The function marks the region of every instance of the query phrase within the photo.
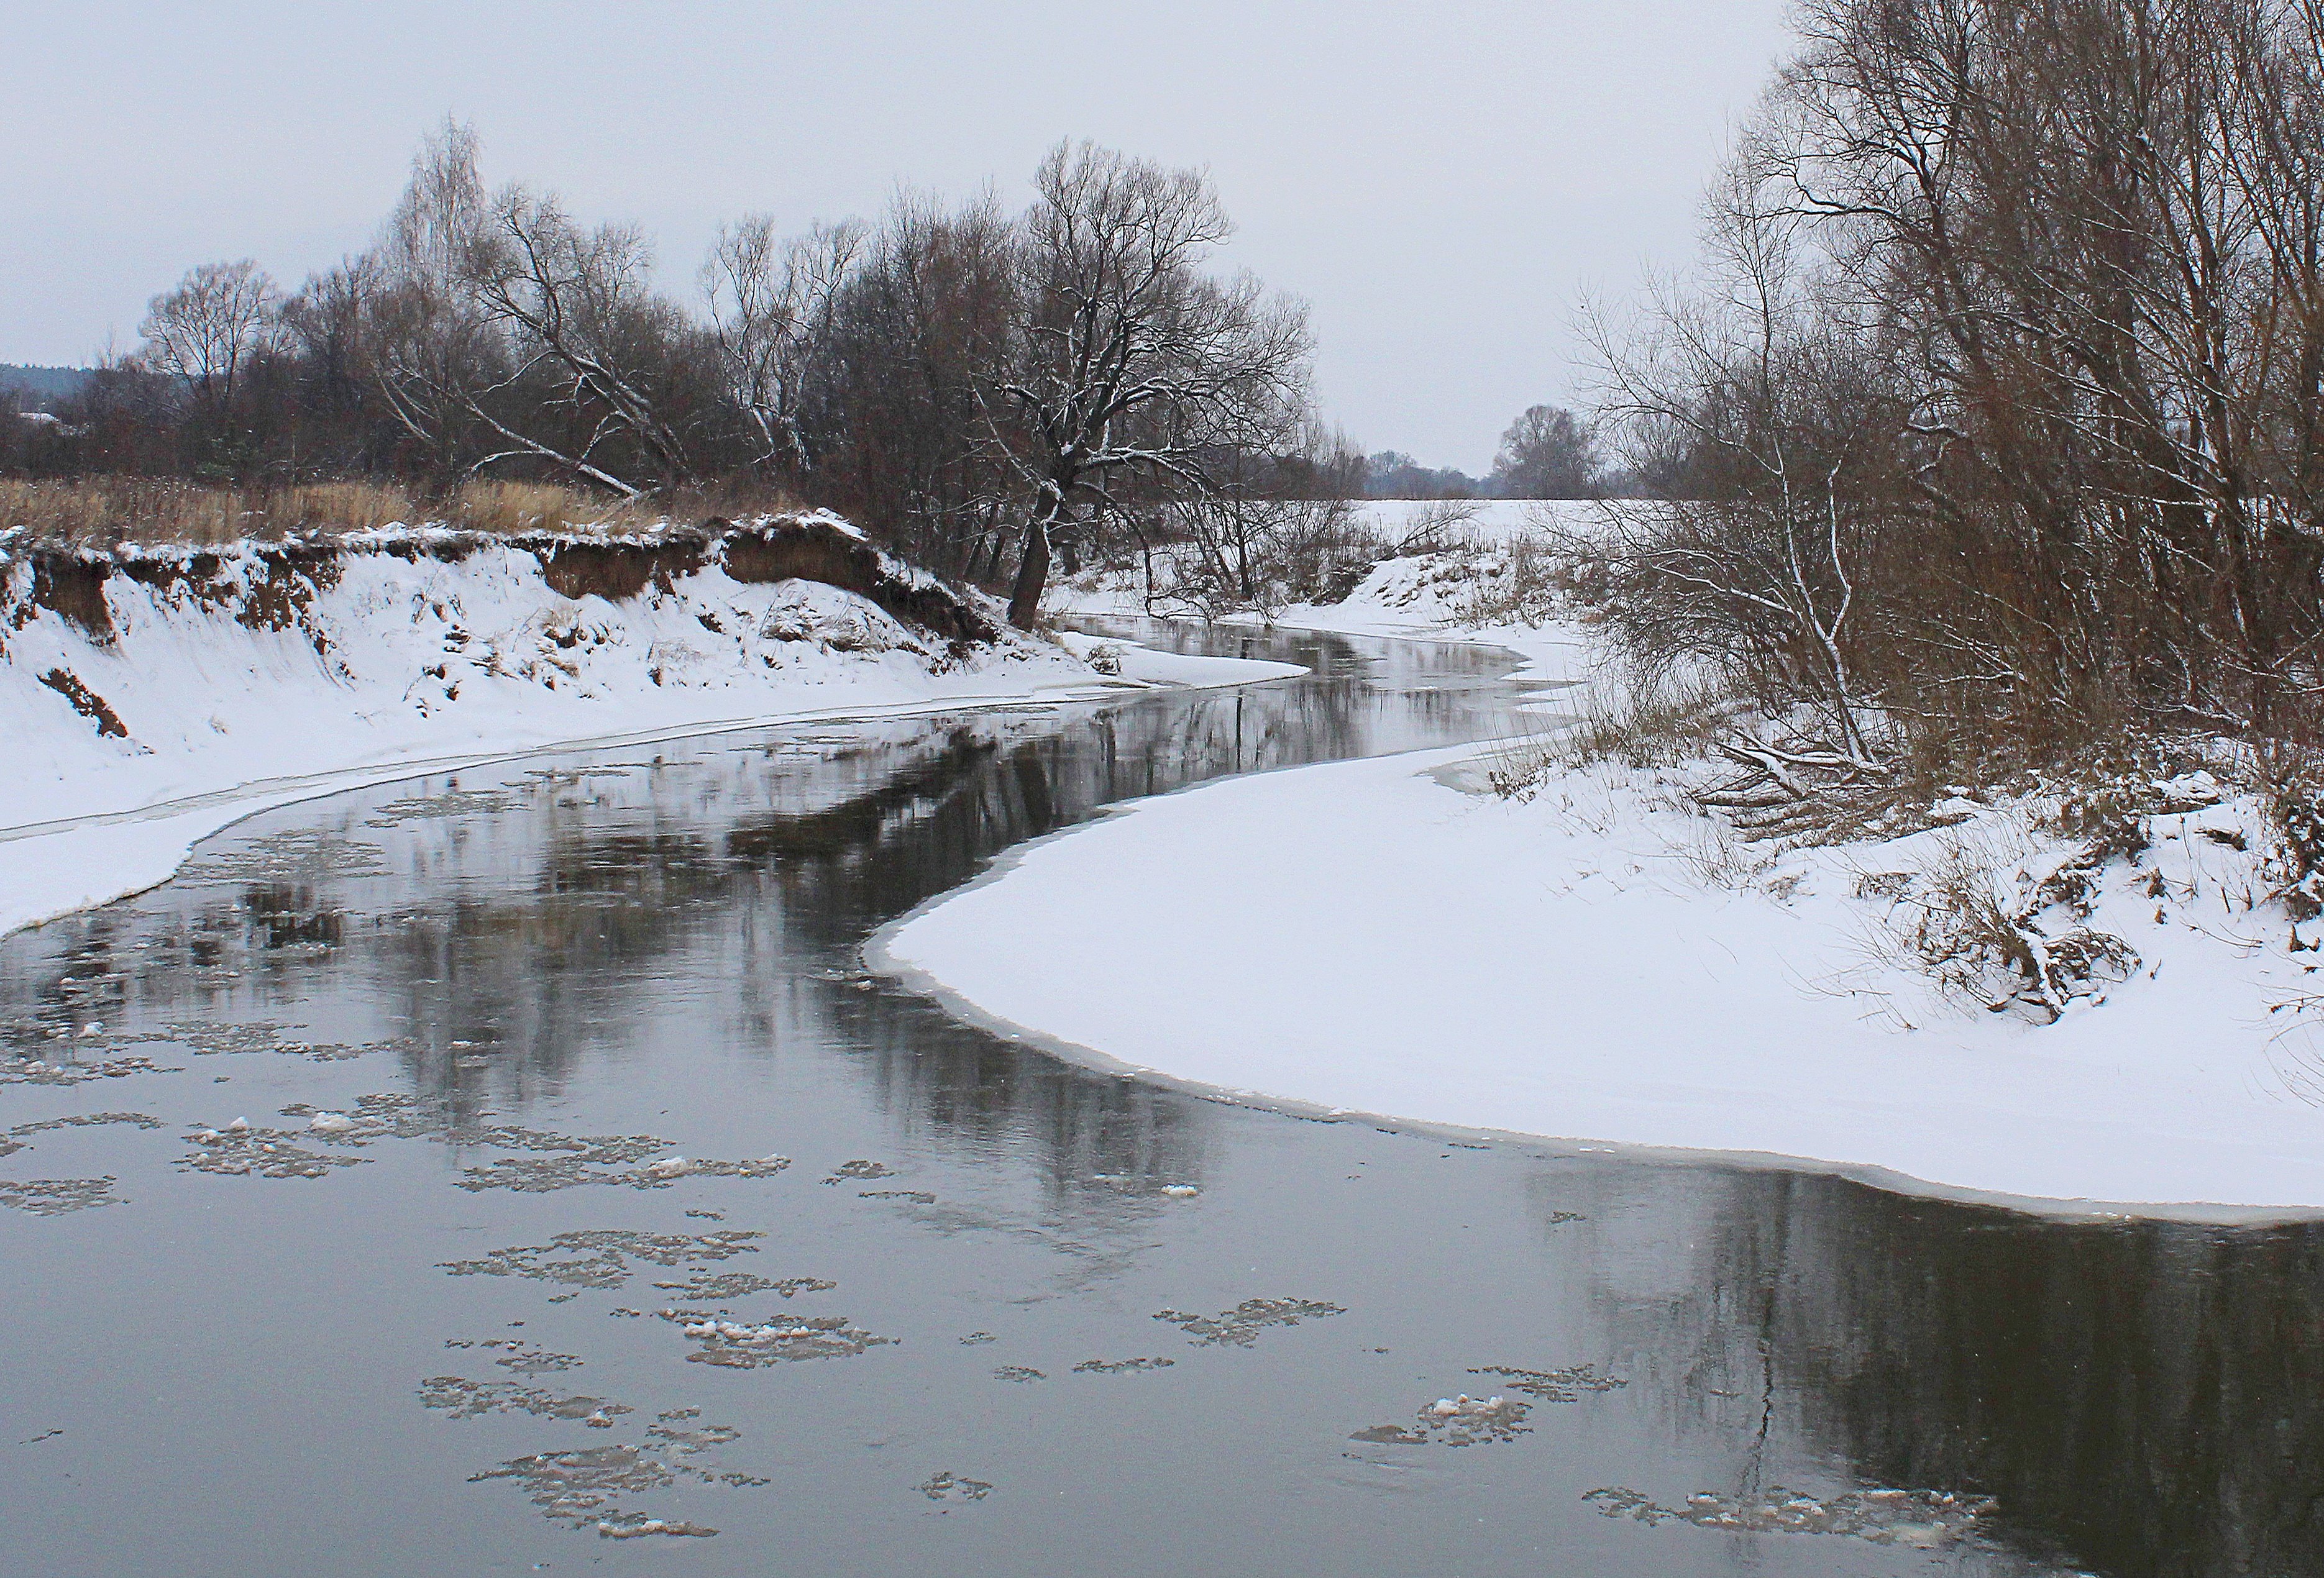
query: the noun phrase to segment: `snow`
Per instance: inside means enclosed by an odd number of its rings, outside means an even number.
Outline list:
[[[488,544],[455,561],[412,551],[428,532],[397,528],[345,548],[338,575],[286,630],[235,617],[252,604],[214,595],[220,585],[245,591],[264,571],[254,553],[231,551],[206,590],[164,575],[110,577],[104,593],[115,634],[106,641],[26,596],[30,568],[0,553],[0,580],[24,622],[0,629],[0,736],[9,743],[9,772],[0,776],[0,934],[166,881],[196,843],[256,810],[373,783],[576,745],[646,743],[718,728],[1102,695],[1117,686],[1056,645],[1019,636],[962,659],[857,595],[816,582],[741,583],[711,566],[620,602],[552,592],[532,551]],[[1174,658],[1132,664],[1138,677],[1157,683],[1245,683],[1267,667]],[[43,677],[61,669],[112,709],[128,737],[108,737]]]
[[[1374,567],[1343,603],[1324,604],[1296,604],[1275,611],[1271,620],[1254,613],[1223,613],[1216,623],[1314,630],[1345,634],[1469,641],[1510,648],[1531,660],[1536,668],[1566,677],[1590,667],[1587,633],[1566,626],[1476,621],[1468,617],[1489,571],[1502,557],[1489,547],[1480,553],[1415,555],[1386,560]],[[1056,588],[1044,605],[1060,615],[1142,618],[1148,614],[1136,573],[1098,573]]]
[[[1304,675],[1309,670],[1298,665],[1263,660],[1187,655],[1160,651],[1136,641],[1120,638],[1093,636],[1070,631],[1060,632],[1058,639],[1066,649],[1102,673],[1142,685],[1206,688],[1241,685]]]
[[[1469,540],[1486,544],[1504,542],[1512,537],[1541,529],[1545,524],[1571,525],[1589,520],[1605,506],[1595,501],[1494,499],[1462,501],[1379,499],[1363,501],[1357,507],[1358,518],[1393,538],[1401,539],[1417,524],[1454,509],[1466,516],[1455,531]]]
[[[929,904],[874,940],[874,963],[947,997],[960,1010],[1046,1038],[1070,1055],[1268,1104],[1657,1154],[1706,1153],[1754,1165],[1808,1166],[1914,1192],[1996,1198],[2037,1210],[2239,1220],[2324,1211],[2324,971],[2259,881],[2264,821],[2249,796],[2152,820],[2153,849],[2101,871],[2088,923],[2128,941],[2140,958],[2129,979],[2071,1001],[2054,1024],[1945,992],[1903,946],[1913,916],[1887,876],[1925,874],[1963,853],[1992,865],[1997,881],[2034,883],[2061,858],[2025,807],[1959,800],[1964,824],[1889,841],[1777,854],[1737,841],[1649,772],[1605,767],[1554,772],[1528,802],[1482,791],[1496,745],[1313,767],[1214,783],[1140,803],[1016,853],[980,881]],[[1407,564],[1385,566],[1350,604],[1283,620],[1343,630],[1501,640],[1525,653],[1537,679],[1588,676],[1591,632],[1576,625],[1450,633],[1380,598],[1412,578]]]
[[[1707,889],[1653,826],[1622,826],[1619,804],[1565,815],[1465,793],[1430,774],[1476,754],[1460,750],[1260,775],[1163,798],[1030,849],[996,877],[927,909],[885,939],[887,957],[931,976],[985,1013],[1176,1080],[1292,1103],[1441,1125],[1658,1148],[1808,1158],[1987,1195],[2118,1204],[2206,1203],[2232,1207],[2324,1207],[2324,1113],[2300,1087],[2310,1047],[2278,1037],[2232,944],[2202,946],[2201,919],[2178,920],[2170,965],[2050,1026],[1960,1013],[1901,1024],[1841,980],[1866,944],[1837,893]]]
[[[810,513],[806,519],[826,526],[857,541],[865,541],[869,540],[862,529],[827,510],[819,510]]]

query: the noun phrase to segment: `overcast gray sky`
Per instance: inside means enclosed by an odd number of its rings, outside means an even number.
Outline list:
[[[364,243],[400,188],[420,133],[447,111],[479,125],[489,180],[522,178],[558,189],[581,215],[640,220],[657,236],[669,281],[684,286],[721,219],[764,209],[788,226],[881,209],[899,182],[957,195],[991,179],[1013,206],[1045,146],[1068,134],[1212,171],[1241,231],[1227,259],[1311,301],[1327,411],[1365,445],[1481,471],[1507,420],[1529,403],[1570,399],[1582,375],[1569,317],[1582,290],[1628,291],[1646,264],[1685,259],[1700,192],[1735,117],[1750,106],[1784,46],[1783,0],[1546,0],[1514,5],[1178,0],[1175,4],[606,3],[603,0],[219,0],[199,5],[0,0],[0,96],[12,135],[0,184],[0,361],[84,364],[112,341],[131,349],[144,301],[195,261],[253,255],[288,284]]]

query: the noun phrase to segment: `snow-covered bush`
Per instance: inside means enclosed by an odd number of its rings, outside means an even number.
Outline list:
[[[2142,961],[2125,939],[2086,925],[2093,908],[2094,879],[2107,857],[2094,848],[2047,853],[2016,829],[2003,834],[1982,828],[1960,835],[1941,835],[1939,856],[1900,895],[1898,933],[1911,953],[1941,986],[1997,1011],[2018,1006],[2047,1022],[2057,1019],[2074,998],[2092,996],[2127,978]]]

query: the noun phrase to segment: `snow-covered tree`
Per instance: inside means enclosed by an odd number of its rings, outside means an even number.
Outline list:
[[[1012,623],[1029,625],[1038,613],[1056,534],[1084,507],[1113,508],[1117,485],[1134,480],[1167,494],[1213,491],[1215,457],[1286,445],[1304,414],[1310,342],[1301,305],[1266,294],[1250,276],[1215,279],[1202,265],[1232,228],[1205,174],[1167,168],[1083,143],[1055,147],[1036,174],[1038,200],[1023,222],[1016,321],[986,397],[994,431],[1035,498],[1009,607]]]

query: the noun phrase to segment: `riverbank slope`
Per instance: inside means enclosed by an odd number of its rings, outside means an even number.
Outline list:
[[[1905,1187],[2220,1219],[2324,1210],[2324,1059],[2312,945],[2264,886],[2266,822],[2256,798],[2205,771],[2133,787],[2135,839],[2092,864],[2041,800],[1962,799],[1902,835],[1803,846],[1744,840],[1691,798],[1687,769],[1557,764],[1537,742],[1303,769],[1156,798],[1021,853],[982,882],[937,902],[882,939],[887,962],[932,979],[979,1011],[1143,1070],[1265,1099],[1463,1129],[1801,1161]],[[1932,957],[1961,872],[2028,901],[2038,930],[2112,949],[2048,1001]],[[1407,589],[1427,567],[1384,565],[1346,606],[1286,619],[1378,632],[1412,622]],[[1589,670],[1589,628],[1556,623],[1465,633],[1525,651],[1536,676],[1577,678]],[[1515,798],[1491,792],[1494,774],[1529,780]]]
[[[372,781],[568,744],[640,742],[785,719],[1088,696],[1140,684],[1240,683],[1296,671],[1270,664],[1189,663],[1115,642],[1102,673],[1064,647],[1007,629],[992,607],[877,550],[836,516],[815,515],[609,537],[498,536],[420,527],[198,549],[126,546],[106,552],[0,544],[0,731],[11,757],[0,781],[0,933],[165,881],[194,843],[253,810]]]

